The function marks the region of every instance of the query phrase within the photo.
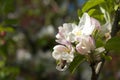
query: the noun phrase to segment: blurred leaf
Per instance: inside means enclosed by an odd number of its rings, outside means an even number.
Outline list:
[[[118,9],[119,5],[115,5],[114,7],[115,11]]]
[[[103,58],[107,61],[111,61],[112,59],[112,57],[104,54],[103,52],[101,55],[102,59]]]
[[[94,8],[89,10],[88,13],[88,14],[99,21],[99,22],[104,23],[105,22],[104,18],[104,14],[101,12],[99,7],[94,7]]]
[[[102,39],[98,38],[96,41],[96,46],[97,48],[100,47],[104,46],[104,41]]]
[[[108,51],[113,50],[115,52],[120,52],[120,37],[114,37],[109,40],[107,42],[105,46],[106,50],[110,50]]]
[[[4,78],[11,75],[12,73],[12,78],[14,76],[15,77],[19,72],[19,68],[15,66],[16,67],[6,67],[2,68],[2,69],[0,73],[0,79],[1,77]]]
[[[82,10],[78,9],[77,12],[78,16],[81,17],[82,15]]]
[[[0,31],[12,32],[14,32],[14,29],[10,27],[3,27],[1,24],[0,26]]]
[[[5,65],[6,57],[4,55],[0,55],[0,68],[3,68]]]
[[[112,57],[110,56],[105,56],[105,58],[104,56],[105,60],[110,61],[112,60]]]
[[[4,67],[5,63],[3,60],[1,61],[0,62],[0,68]]]
[[[98,14],[94,14],[93,17],[102,22],[105,22],[103,21],[104,19],[104,15],[99,13]]]
[[[94,13],[96,9],[90,9],[88,13],[90,16]]]
[[[74,59],[73,62],[72,61],[69,67],[70,72],[73,73],[74,73],[74,72],[79,65],[85,60],[84,56],[83,56],[79,54],[77,54]]]
[[[14,12],[16,7],[15,6],[15,0],[4,0],[3,4],[4,8],[3,6],[3,12],[5,13]]]
[[[82,12],[84,12],[95,6],[104,2],[104,0],[88,0],[85,4],[82,9]]]
[[[109,15],[110,13],[112,17],[113,13],[115,10],[114,11],[115,5],[115,0],[105,0],[104,3],[100,4],[100,6],[106,10],[108,13],[109,11]],[[107,4],[107,5],[106,6],[106,4]]]
[[[10,25],[17,24],[18,24],[18,20],[16,19],[6,19],[4,20],[5,24],[9,25],[10,23]]]

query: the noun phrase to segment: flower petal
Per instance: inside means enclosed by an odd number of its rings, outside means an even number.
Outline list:
[[[53,51],[52,55],[54,59],[59,60],[61,59],[61,53],[57,51]]]
[[[80,27],[83,26],[83,27],[88,26],[88,28],[90,24],[91,26],[90,17],[87,13],[84,13],[81,19],[80,20],[78,27],[79,25]]]
[[[62,45],[56,45],[53,49],[56,51],[63,52],[67,51],[68,48]]]

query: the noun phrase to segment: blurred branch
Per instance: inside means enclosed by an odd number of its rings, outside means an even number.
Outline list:
[[[120,29],[119,20],[120,22],[120,8],[118,8],[115,15],[115,18],[112,29],[111,35],[113,38]]]

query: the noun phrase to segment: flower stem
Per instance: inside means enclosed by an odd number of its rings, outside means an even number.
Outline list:
[[[92,73],[91,80],[97,80],[97,75],[95,71],[94,65],[91,65]]]

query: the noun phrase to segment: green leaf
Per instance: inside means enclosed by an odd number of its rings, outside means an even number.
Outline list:
[[[83,12],[84,12],[97,5],[99,5],[99,4],[104,2],[104,0],[88,0],[88,2],[85,2],[87,3],[83,6],[82,11]]]
[[[15,10],[15,4],[14,6],[15,2],[14,0],[4,0],[3,7],[3,12],[5,13],[14,12]]]
[[[97,48],[100,47],[104,46],[104,41],[102,39],[98,38],[96,41],[96,46]]]
[[[0,61],[0,68],[4,67],[5,63],[4,61]]]
[[[112,60],[112,57],[110,56],[105,56],[105,58],[104,56],[105,60],[110,61]]]
[[[90,16],[94,13],[96,9],[90,9],[88,13]]]
[[[114,8],[115,11],[118,9],[119,5],[115,5]]]
[[[11,25],[15,24],[19,24],[18,19],[6,19],[5,18],[4,23],[9,25],[13,24]]]
[[[104,54],[103,52],[101,55],[102,59],[103,58],[107,61],[111,61],[112,59],[112,57]]]
[[[74,73],[74,72],[79,65],[85,60],[84,56],[83,56],[79,54],[77,54],[74,59],[73,62],[72,61],[69,67],[70,72],[73,73]]]
[[[78,9],[77,12],[78,16],[81,17],[82,15],[82,10]]]
[[[10,27],[4,27],[0,25],[0,31],[12,32],[14,32],[14,29]]]
[[[120,37],[114,37],[109,40],[107,42],[105,46],[106,50],[111,51],[111,50],[115,52],[120,52]]]

